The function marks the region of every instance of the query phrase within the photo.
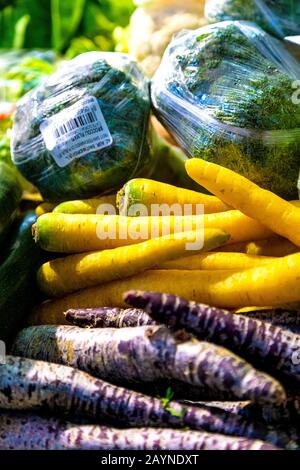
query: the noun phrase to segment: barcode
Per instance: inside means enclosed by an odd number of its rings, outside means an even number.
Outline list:
[[[58,138],[67,134],[72,131],[96,122],[98,122],[97,116],[96,115],[94,111],[91,111],[86,113],[70,119],[57,127],[53,129],[54,137]],[[101,132],[103,131],[103,127],[99,124],[99,129],[97,129]]]

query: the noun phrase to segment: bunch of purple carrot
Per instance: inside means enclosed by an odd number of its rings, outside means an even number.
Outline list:
[[[132,291],[125,295],[126,302],[133,308],[126,310],[108,308],[67,311],[66,318],[70,325],[54,326],[34,326],[21,330],[16,337],[6,361],[0,369],[0,449],[77,449],[212,450],[252,450],[300,449],[300,389],[300,319],[294,311],[258,311],[245,316],[198,304],[167,294]]]

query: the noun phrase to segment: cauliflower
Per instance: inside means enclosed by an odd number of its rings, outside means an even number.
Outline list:
[[[158,68],[165,50],[174,35],[182,30],[189,29],[196,29],[205,24],[204,15],[204,0],[187,0],[184,2],[176,0],[171,0],[159,1],[149,1],[137,9],[131,19],[130,30],[129,51],[136,59],[140,64],[143,70],[147,76],[151,77]]]

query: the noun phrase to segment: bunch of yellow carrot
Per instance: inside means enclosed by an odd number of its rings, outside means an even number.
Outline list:
[[[70,308],[95,307],[105,306],[124,307],[123,292],[133,289],[149,291],[164,291],[211,305],[235,309],[252,306],[276,306],[300,301],[300,209],[298,201],[290,203],[259,187],[237,174],[220,166],[196,158],[186,162],[187,174],[213,195],[183,189],[149,180],[138,179],[129,181],[117,196],[96,200],[67,202],[40,216],[34,228],[35,240],[46,250],[67,255],[43,265],[38,273],[38,280],[41,290],[49,297],[60,297],[38,306],[28,321],[33,324],[46,323],[63,323],[63,312]],[[171,208],[175,205],[190,208],[190,215],[148,215],[133,217],[132,207],[145,209],[148,214],[151,208],[161,205]],[[119,214],[99,213],[98,208],[118,204]],[[204,238],[195,251],[186,250],[188,244],[199,242],[202,232]],[[204,206],[204,216],[198,213],[199,204]]]

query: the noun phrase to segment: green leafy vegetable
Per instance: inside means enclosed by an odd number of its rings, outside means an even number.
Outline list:
[[[243,20],[254,21],[267,31],[281,38],[287,36],[300,34],[300,4],[298,0],[212,0],[208,0],[206,7],[207,18],[212,22],[231,20]]]
[[[171,402],[174,396],[174,393],[171,387],[168,387],[166,391],[166,393],[165,397],[161,398],[161,401],[164,408],[166,408],[170,402]]]
[[[300,106],[292,101],[293,90],[292,85],[295,79],[300,76],[300,67],[279,42],[254,25],[244,22],[225,22],[203,28],[195,32],[189,32],[173,41],[160,69],[153,81],[152,91],[153,99],[158,116],[177,140],[183,144],[190,155],[218,163],[242,174],[263,187],[289,199],[297,197],[297,182],[300,163]]]
[[[29,94],[19,103],[14,122],[13,158],[18,170],[40,190],[46,199],[55,201],[94,196],[107,191],[118,189],[133,175],[139,175],[141,170],[145,176],[152,170],[153,163],[151,159],[147,137],[147,132],[150,107],[148,85],[135,63],[128,55],[94,52],[78,57],[63,67]],[[81,158],[77,147],[66,165],[59,165],[47,148],[41,135],[40,126],[45,120],[68,108],[84,98],[96,97],[113,141],[103,146],[90,146]],[[74,141],[82,129],[78,125],[77,134],[70,134],[69,143],[74,149]],[[97,119],[92,123],[91,138],[95,136],[95,126],[99,124]]]

